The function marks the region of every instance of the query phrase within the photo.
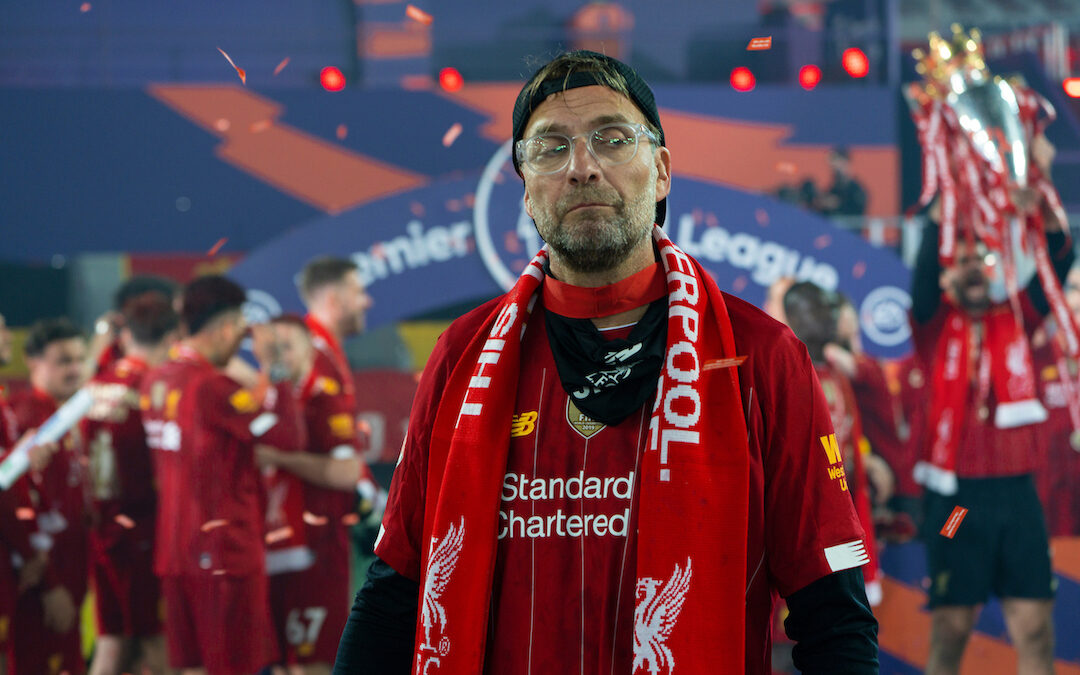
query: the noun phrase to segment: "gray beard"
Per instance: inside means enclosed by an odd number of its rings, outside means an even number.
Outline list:
[[[607,218],[592,218],[568,224],[562,221],[547,226],[548,214],[538,214],[541,222],[534,221],[538,231],[555,254],[570,268],[582,273],[598,273],[613,269],[625,260],[630,254],[651,232],[655,214],[655,200],[644,198],[631,202],[619,201],[615,206],[615,214]],[[563,212],[569,206],[560,204],[555,212]],[[577,203],[583,200],[583,196],[578,196]]]

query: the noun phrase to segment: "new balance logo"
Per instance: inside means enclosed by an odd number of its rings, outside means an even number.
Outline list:
[[[527,436],[533,432],[538,415],[537,411],[531,411],[513,415],[510,436],[514,438]]]

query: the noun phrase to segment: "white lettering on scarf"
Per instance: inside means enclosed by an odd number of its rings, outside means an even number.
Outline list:
[[[498,363],[506,342],[505,338],[518,316],[518,306],[513,303],[507,305],[501,310],[492,327],[478,360],[476,368],[466,392],[458,417],[459,426],[462,415],[480,416],[483,408],[483,403],[471,400],[474,390],[486,389],[490,386],[491,380],[490,376],[484,374],[486,369]]]
[[[661,249],[661,255],[666,256],[667,278],[669,289],[669,329],[678,331],[676,336],[669,337],[670,348],[667,355],[665,366],[658,383],[656,405],[662,407],[664,426],[660,429],[660,416],[656,414],[656,407],[650,425],[650,450],[660,450],[660,481],[670,481],[670,471],[666,466],[671,445],[679,443],[696,446],[700,441],[700,432],[696,429],[701,417],[701,397],[695,386],[700,377],[700,364],[697,349],[700,291],[692,263],[684,253],[670,243]]]

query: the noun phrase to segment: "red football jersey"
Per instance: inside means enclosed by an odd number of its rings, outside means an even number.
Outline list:
[[[1080,435],[1075,428],[1070,409],[1070,396],[1080,395],[1080,391],[1072,391],[1072,387],[1080,385],[1080,367],[1075,360],[1067,358],[1049,341],[1032,352],[1041,401],[1049,414],[1048,420],[1038,426],[1039,447],[1047,454],[1045,464],[1036,474],[1036,485],[1043,505],[1048,531],[1051,536],[1074,536],[1080,533]],[[1063,374],[1062,367],[1069,371]]]
[[[956,454],[956,475],[963,478],[1017,475],[1034,472],[1042,463],[1042,455],[1037,450],[1036,425],[1028,425],[1005,429],[996,428],[993,423],[997,400],[992,387],[984,407],[976,404],[978,377],[974,375],[979,356],[978,351],[973,348],[969,391],[967,395],[966,418],[962,423]],[[928,396],[922,405],[933,405],[932,387],[937,344],[949,315],[955,308],[944,298],[937,312],[927,323],[912,322],[914,343],[920,359],[926,366],[925,372]],[[1025,291],[1020,297],[1024,323],[1030,337],[1033,330],[1044,321],[1035,310]],[[927,447],[930,441],[926,435],[932,430],[924,429],[923,447]]]
[[[0,649],[5,644],[9,636],[17,595],[17,571],[12,559],[28,559],[34,555],[30,540],[32,532],[33,510],[31,506],[27,477],[22,477],[6,490],[0,491]],[[0,462],[6,457],[18,439],[18,428],[14,414],[7,400],[4,390],[0,386]]]
[[[92,543],[102,551],[124,538],[147,542],[153,541],[156,498],[152,463],[139,411],[140,384],[148,370],[146,363],[134,358],[124,357],[113,362],[90,381],[95,401],[82,422],[82,431],[87,444],[89,460],[89,491],[94,514],[92,533]]]
[[[215,573],[241,576],[265,573],[264,523],[266,499],[262,478],[253,458],[256,442],[287,449],[299,446],[295,404],[289,396],[267,396],[265,403],[273,403],[272,409],[266,409],[255,393],[239,385],[189,347],[180,346],[174,359],[147,374],[142,387],[143,423],[154,458],[159,492],[158,530],[170,535],[158,537],[155,552],[155,571],[162,576]]]
[[[77,603],[81,602],[87,587],[88,550],[87,546],[88,520],[85,467],[85,445],[80,429],[76,425],[59,441],[59,448],[43,472],[31,472],[28,486],[36,517],[36,528],[32,540],[35,549],[47,551],[57,580],[67,588]],[[20,429],[39,427],[57,410],[57,403],[45,393],[37,390],[28,390],[12,396],[11,403]]]
[[[539,306],[530,319],[522,347],[518,393],[500,504],[498,542],[485,672],[632,672],[633,660],[639,461],[646,444],[650,403],[616,426],[606,426],[588,418],[571,403],[560,382],[543,323],[544,313]],[[748,357],[739,368],[741,395],[747,410],[750,458],[746,607],[716,609],[746,611],[746,674],[770,673],[770,617],[776,591],[785,596],[834,571],[860,564],[839,552],[862,547],[863,532],[832,464],[832,420],[804,346],[785,328],[745,302],[725,294],[738,354]],[[454,323],[438,342],[418,389],[401,461],[396,469],[376,553],[402,575],[419,580],[427,470],[427,447],[443,386],[468,341],[494,306],[490,303]]]

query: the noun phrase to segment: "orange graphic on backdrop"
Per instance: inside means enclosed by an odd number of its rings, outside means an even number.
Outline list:
[[[200,86],[156,85],[149,88],[150,94],[191,121],[224,140],[216,152],[223,160],[320,210],[333,214],[388,195],[415,188],[428,182],[426,177],[354,152],[277,121],[284,110],[279,104],[235,86]],[[218,120],[227,120],[229,124],[220,124]]]

